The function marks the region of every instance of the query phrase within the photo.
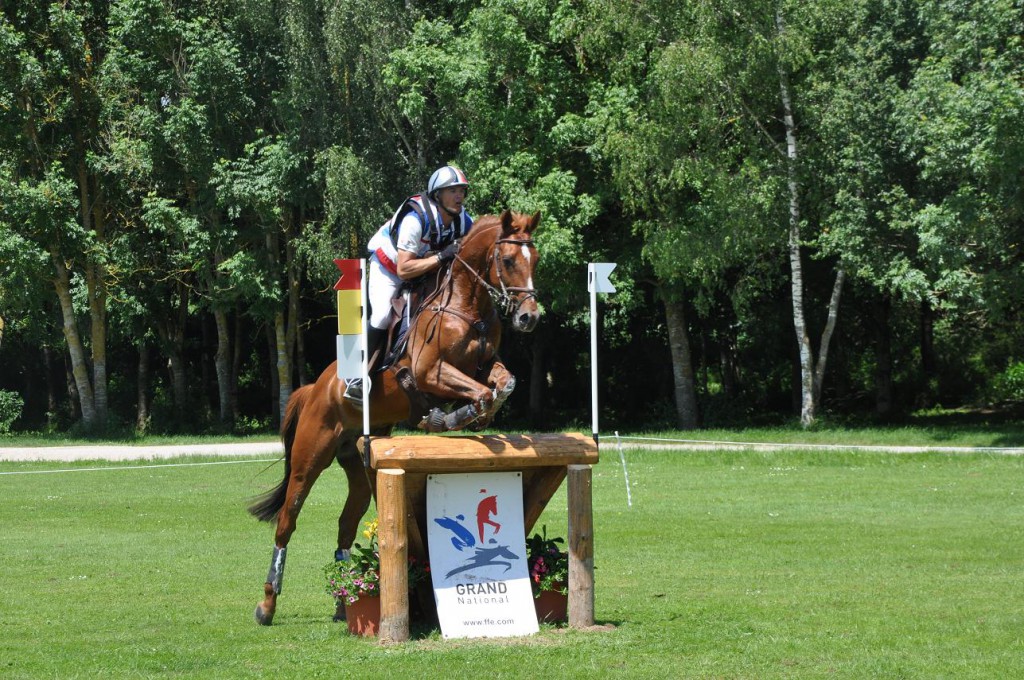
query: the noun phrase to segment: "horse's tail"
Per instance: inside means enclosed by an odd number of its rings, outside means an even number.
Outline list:
[[[301,387],[292,394],[287,405],[285,415],[281,427],[281,436],[284,446],[284,461],[285,465],[283,479],[277,486],[258,498],[249,508],[250,513],[261,521],[269,522],[276,518],[286,499],[287,489],[291,471],[291,453],[300,414],[313,389],[314,385],[310,384]]]

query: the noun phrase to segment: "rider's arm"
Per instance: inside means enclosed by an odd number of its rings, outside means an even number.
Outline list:
[[[414,279],[438,268],[441,264],[435,254],[427,252],[420,256],[427,246],[422,239],[422,225],[416,215],[410,213],[406,215],[399,226],[397,245],[398,259],[396,263],[397,273],[400,278],[404,280]]]
[[[398,250],[397,272],[398,276],[404,280],[413,279],[435,270],[440,267],[440,261],[435,253],[428,253],[422,258],[415,253],[403,250]]]

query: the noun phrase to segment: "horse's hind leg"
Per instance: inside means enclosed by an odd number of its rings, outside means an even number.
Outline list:
[[[329,466],[334,457],[336,445],[336,435],[333,429],[315,418],[300,420],[291,449],[291,469],[284,503],[278,514],[273,556],[264,589],[264,598],[257,606],[254,614],[257,621],[263,625],[271,625],[276,609],[277,596],[281,592],[287,545],[296,527],[297,518],[304,502],[321,472]]]

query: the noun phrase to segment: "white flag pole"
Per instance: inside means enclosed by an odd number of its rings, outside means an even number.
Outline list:
[[[368,324],[369,316],[367,259],[361,258],[360,263],[361,280],[360,285],[361,296],[362,336],[361,342],[362,358],[362,372],[363,398],[362,409],[364,448],[364,465],[368,468],[370,464],[370,407],[371,385],[369,379],[368,334]]]
[[[599,435],[598,414],[598,369],[597,350],[598,346],[597,335],[597,287],[594,280],[595,276],[595,266],[592,262],[588,268],[588,285],[590,293],[590,340],[591,386],[592,430],[593,439],[597,444]]]
[[[615,293],[615,288],[611,283],[609,277],[616,266],[614,263],[588,263],[588,287],[590,294],[591,357],[592,425],[592,433],[595,443],[598,443],[599,434],[598,413],[598,379],[597,338],[598,334],[597,321],[597,293]]]

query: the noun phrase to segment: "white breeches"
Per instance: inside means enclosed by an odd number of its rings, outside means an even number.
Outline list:
[[[376,257],[371,257],[369,261],[368,294],[370,309],[370,326],[379,329],[385,329],[390,315],[392,299],[397,295],[402,283],[401,279],[396,275],[385,269]]]

